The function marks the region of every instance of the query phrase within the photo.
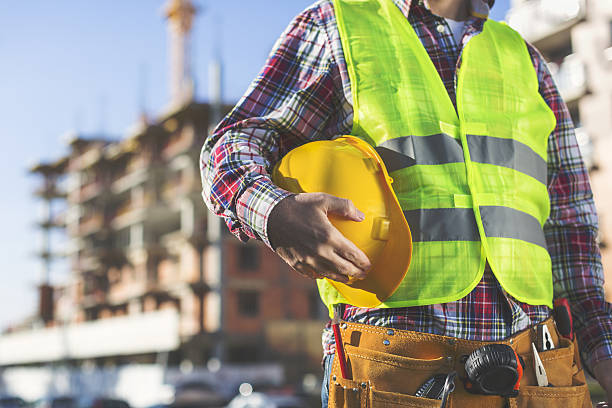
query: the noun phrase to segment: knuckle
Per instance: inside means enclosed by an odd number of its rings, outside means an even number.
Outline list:
[[[352,251],[344,249],[342,249],[338,251],[338,255],[350,261],[354,261],[356,257],[355,256]]]
[[[297,271],[304,276],[310,278],[314,278],[316,274],[315,274],[313,270],[309,268],[301,268],[301,269]]]
[[[333,276],[331,279],[341,282],[343,282],[345,283],[349,281],[348,277],[334,273],[330,274]]]
[[[352,201],[348,199],[347,199],[345,203],[344,209],[345,215],[350,216],[355,216],[357,211],[357,210]]]
[[[303,263],[301,262],[292,262],[288,264],[294,269],[298,271],[301,271],[303,268]]]
[[[320,204],[326,201],[327,199],[327,194],[319,192],[315,192],[317,193],[311,193],[313,194],[312,196],[313,200],[319,203]]]
[[[315,260],[316,259],[312,256],[307,256],[300,262],[304,267],[309,268],[314,268],[316,263]]]
[[[352,265],[346,267],[346,271],[345,275],[346,275],[352,278],[356,277],[361,276],[362,273],[361,272],[358,268]]]
[[[299,262],[292,268],[302,275],[311,278],[316,278],[318,275],[315,269],[310,266],[307,262]]]
[[[350,208],[350,200],[349,200],[345,198],[340,198],[338,202],[340,208],[345,212],[349,212]]]
[[[325,243],[329,242],[331,238],[331,233],[330,229],[326,228],[316,229],[314,236],[317,243],[316,247],[318,252],[323,249]]]
[[[347,262],[347,275],[359,275],[361,274],[361,270],[350,262]]]
[[[315,236],[315,240],[312,244],[312,248],[311,252],[312,254],[317,256],[321,254],[324,250],[325,245],[319,237],[320,236]]]
[[[333,270],[338,274],[342,275],[346,275],[350,274],[351,271],[350,270],[347,266],[340,263],[334,263],[332,266]]]

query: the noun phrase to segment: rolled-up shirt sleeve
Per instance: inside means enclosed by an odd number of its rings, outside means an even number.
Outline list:
[[[314,5],[297,16],[277,41],[262,70],[235,107],[206,140],[201,152],[200,163],[204,201],[212,212],[224,218],[231,232],[243,241],[253,238],[260,239],[270,246],[267,231],[267,221],[272,210],[281,200],[291,194],[273,184],[270,178],[271,169],[278,160],[291,149],[315,139],[328,139],[343,131],[345,104],[339,72],[330,52],[326,30],[319,24],[318,9]]]
[[[541,55],[531,46],[529,47],[540,82],[540,92],[546,102],[556,116],[557,124],[549,139],[548,148],[548,190],[550,198],[550,215],[544,226],[548,248],[552,262],[554,293],[554,298],[567,298],[570,303],[574,324],[574,330],[578,338],[583,358],[589,368],[600,361],[612,358],[612,307],[605,299],[603,288],[603,272],[597,239],[598,221],[587,169],[584,164],[577,141],[573,123],[567,107],[563,101],[547,67]]]

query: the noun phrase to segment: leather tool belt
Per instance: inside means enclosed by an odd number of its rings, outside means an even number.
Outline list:
[[[550,383],[555,386],[539,387],[535,375],[532,342],[536,342],[536,325],[503,341],[493,342],[471,341],[442,336],[354,323],[342,322],[340,326],[347,364],[347,379],[342,378],[337,353],[334,358],[329,387],[329,407],[345,407],[356,408],[441,407],[441,401],[413,396],[420,385],[435,374],[445,374],[456,370],[455,388],[447,401],[446,407],[492,408],[517,407],[546,407],[587,408],[592,407],[576,343],[560,336],[553,319],[549,318],[541,325],[547,325],[555,348],[539,353]],[[464,366],[465,356],[480,347],[494,343],[510,345],[524,361],[525,367],[517,397],[510,398],[494,395],[475,395],[466,391],[462,381],[466,376]]]

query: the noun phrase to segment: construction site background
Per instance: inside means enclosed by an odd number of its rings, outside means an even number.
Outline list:
[[[199,152],[204,139],[233,104],[223,103],[220,88],[222,69],[220,61],[212,62],[209,100],[196,101],[189,63],[189,37],[195,9],[189,0],[169,0],[166,5],[171,63],[171,99],[160,115],[139,117],[130,131],[119,139],[100,134],[70,133],[66,138],[66,155],[55,160],[37,163],[29,168],[39,181],[34,195],[46,208],[37,224],[44,239],[38,254],[44,267],[39,284],[39,313],[5,330],[0,339],[0,392],[15,393],[30,401],[48,395],[87,390],[125,398],[136,407],[161,402],[168,394],[168,386],[188,378],[220,384],[235,393],[240,382],[262,383],[316,396],[320,386],[321,331],[328,317],[314,283],[296,274],[260,242],[241,243],[229,234],[221,221],[209,213],[202,201],[199,174]],[[612,301],[612,165],[605,155],[612,150],[612,2],[605,0],[514,0],[506,20],[543,53],[575,123],[578,141],[590,175],[600,220],[599,242],[606,279],[606,296]],[[60,285],[52,284],[51,265],[56,258],[68,259],[69,279]]]

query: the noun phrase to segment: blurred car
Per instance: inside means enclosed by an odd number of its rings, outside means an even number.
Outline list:
[[[130,406],[125,400],[113,398],[99,397],[92,400],[91,403],[81,407],[83,408],[130,408]]]
[[[74,397],[70,396],[57,396],[55,397],[50,397],[39,400],[34,404],[34,408],[79,408],[78,400]]]
[[[233,398],[227,407],[228,408],[307,408],[308,406],[306,402],[301,398],[295,395],[275,394],[271,394],[259,392],[253,392],[247,395],[239,395]]]
[[[18,408],[27,407],[28,405],[23,399],[15,396],[7,395],[0,395],[0,408]]]
[[[194,380],[175,384],[175,391],[174,400],[170,406],[174,408],[200,408],[225,407],[228,401],[228,398],[221,394],[214,385],[202,381]]]

